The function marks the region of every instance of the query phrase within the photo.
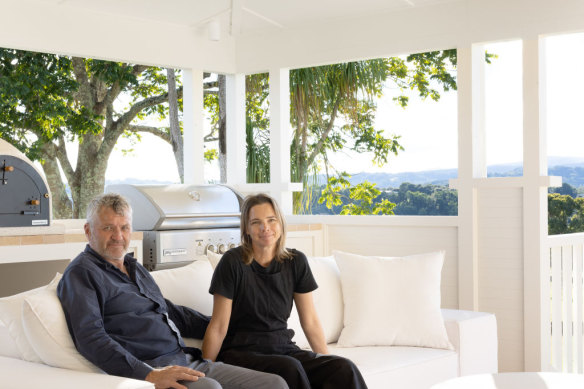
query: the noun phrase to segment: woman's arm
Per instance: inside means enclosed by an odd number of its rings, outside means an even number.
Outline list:
[[[299,316],[302,328],[311,347],[314,352],[322,354],[328,354],[328,349],[325,338],[323,329],[317,314],[313,301],[312,292],[306,293],[294,293],[294,299]]]
[[[204,337],[202,348],[203,358],[215,361],[227,332],[232,308],[232,300],[218,294],[214,294],[214,299],[212,316]]]

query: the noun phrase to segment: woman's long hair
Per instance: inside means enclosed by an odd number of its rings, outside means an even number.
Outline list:
[[[292,254],[285,248],[286,224],[280,209],[277,203],[273,198],[266,194],[260,193],[261,194],[251,195],[246,197],[242,206],[240,223],[241,237],[241,246],[243,250],[243,262],[248,266],[253,260],[253,250],[251,237],[249,233],[249,221],[251,209],[256,205],[269,204],[273,207],[276,217],[281,226],[281,235],[277,243],[275,259],[280,262],[285,259],[292,258]]]

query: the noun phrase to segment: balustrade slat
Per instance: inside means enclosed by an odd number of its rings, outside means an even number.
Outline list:
[[[550,295],[551,301],[552,343],[552,364],[555,369],[561,371],[562,369],[562,283],[561,279],[562,265],[562,251],[560,246],[551,248],[551,297]]]
[[[574,246],[574,259],[573,257],[575,272],[574,270],[575,290],[575,315],[574,330],[576,354],[577,373],[582,374],[584,366],[583,321],[583,305],[584,301],[583,290],[583,260],[584,258],[583,253],[584,247],[581,243]]]
[[[572,280],[573,258],[573,246],[562,246],[562,266],[563,312],[563,372],[574,372],[573,364],[574,362],[573,354],[574,350],[573,345],[573,284]]]

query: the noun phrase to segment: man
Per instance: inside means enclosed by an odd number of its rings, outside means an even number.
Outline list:
[[[175,305],[165,300],[150,274],[130,255],[126,255],[130,240],[132,211],[128,202],[121,195],[110,193],[99,196],[89,204],[84,229],[88,242],[86,249],[67,267],[57,289],[65,314],[70,333],[78,350],[84,357],[109,374],[145,380],[154,383],[156,388],[200,389],[235,388],[241,389],[272,388],[287,388],[286,383],[278,376],[205,360],[201,356],[201,350],[185,347],[181,335],[202,339],[209,321],[208,317],[186,307]]]

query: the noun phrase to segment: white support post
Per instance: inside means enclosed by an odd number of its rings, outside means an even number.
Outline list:
[[[458,217],[460,221],[458,232],[459,250],[458,282],[459,308],[469,310],[478,310],[478,235],[477,194],[473,182],[474,178],[486,177],[486,152],[484,115],[484,46],[477,46],[458,48],[457,82],[458,86],[458,156],[458,178],[451,185],[456,187],[458,191]]]
[[[544,60],[543,42],[536,36],[523,40],[523,139],[524,163],[523,214],[524,234],[523,239],[524,259],[524,366],[526,371],[539,371],[549,369],[550,352],[549,311],[549,265],[546,270],[549,258],[545,256],[544,244],[547,237],[547,186],[542,185],[542,177],[547,175],[546,132],[543,119],[545,110],[544,93],[545,78],[543,70]]]
[[[202,184],[205,182],[204,177],[204,155],[203,104],[203,72],[195,69],[183,69],[183,126],[184,158],[184,184]]]
[[[271,194],[277,201],[285,215],[289,215],[293,213],[292,192],[289,187],[291,178],[290,173],[290,142],[291,138],[290,111],[289,69],[274,69],[269,71],[269,81],[270,91],[269,95],[270,109],[270,160]]]
[[[246,183],[246,107],[245,74],[226,75],[226,119],[227,159],[226,163],[227,169],[227,184],[236,186],[241,185]]]

